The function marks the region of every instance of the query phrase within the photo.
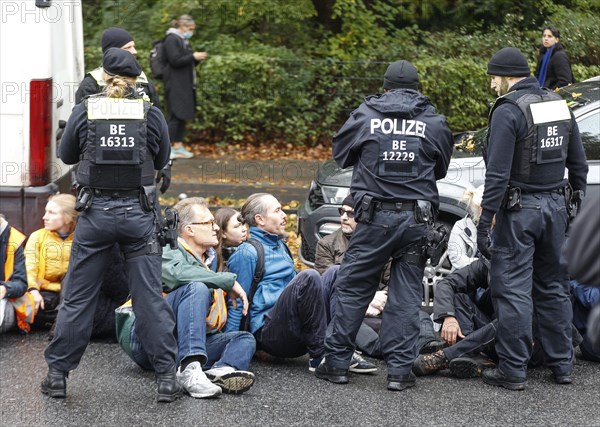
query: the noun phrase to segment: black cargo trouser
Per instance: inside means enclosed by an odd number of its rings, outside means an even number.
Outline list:
[[[380,276],[386,262],[393,256],[387,303],[382,315],[381,340],[381,350],[388,366],[388,375],[409,375],[418,351],[416,344],[419,336],[419,311],[422,301],[422,287],[423,267],[400,259],[408,247],[419,242],[426,233],[426,225],[416,223],[413,211],[396,211],[376,209],[370,223],[360,222],[358,223],[343,259],[335,284],[337,295],[337,304],[335,312],[327,330],[325,342],[325,352],[328,363],[334,367],[344,369],[349,367],[355,344],[356,336],[364,317],[367,308],[377,290]]]
[[[532,327],[532,317],[535,312],[540,342],[546,357],[546,365],[556,374],[569,374],[573,367],[573,354],[571,325],[572,311],[566,261],[561,252],[565,239],[568,223],[564,195],[557,192],[522,193],[522,209],[515,211],[500,210],[497,214],[493,240],[491,267],[491,292],[498,321],[496,344],[500,370],[508,376],[525,379],[528,360],[531,355],[533,338]]]
[[[125,265],[135,314],[138,335],[158,374],[174,372],[177,346],[173,333],[175,324],[172,310],[162,296],[161,271],[161,253],[147,254],[144,249],[155,228],[154,214],[143,211],[137,198],[115,198],[95,196],[92,206],[80,215],[74,237],[69,267],[63,289],[63,300],[58,313],[54,338],[45,351],[45,359],[50,367],[65,372],[77,368],[91,335],[95,311],[105,269],[110,258],[111,249],[115,243],[119,244],[126,257]],[[137,256],[127,257],[135,252]]]

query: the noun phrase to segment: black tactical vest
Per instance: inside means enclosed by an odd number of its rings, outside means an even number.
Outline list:
[[[570,111],[565,101],[557,94],[542,88],[538,93],[521,93],[517,91],[497,100],[490,113],[490,117],[494,110],[503,103],[508,102],[518,106],[526,119],[528,128],[526,137],[517,141],[514,150],[510,180],[511,185],[522,183],[534,185],[561,181],[564,177],[566,160],[572,124]]]
[[[93,188],[103,189],[130,190],[153,184],[154,172],[154,166],[152,157],[147,151],[147,127],[146,116],[151,104],[141,99],[132,99],[110,98],[103,96],[92,96],[84,101],[86,108],[88,120],[87,139],[83,148],[77,174],[77,180],[79,184]]]

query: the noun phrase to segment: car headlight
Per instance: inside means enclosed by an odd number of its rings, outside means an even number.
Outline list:
[[[341,187],[337,187],[321,186],[322,193],[325,204],[341,205],[343,201],[347,196],[349,192],[349,188]]]

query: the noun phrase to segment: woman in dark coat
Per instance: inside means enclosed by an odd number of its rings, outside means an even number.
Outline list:
[[[559,30],[553,27],[545,27],[542,34],[542,40],[543,44],[540,48],[540,54],[536,68],[535,75],[541,86],[551,89],[554,89],[565,86],[575,82],[570,63],[563,46],[560,43],[560,35]]]
[[[188,15],[183,15],[173,22],[173,27],[167,31],[164,46],[166,57],[166,65],[164,73],[164,82],[167,107],[169,112],[168,123],[169,133],[172,144],[171,158],[190,158],[194,155],[185,148],[182,143],[185,129],[186,121],[194,119],[196,106],[195,91],[196,78],[195,65],[207,57],[207,52],[193,52],[188,40],[192,37],[196,26],[192,17]]]

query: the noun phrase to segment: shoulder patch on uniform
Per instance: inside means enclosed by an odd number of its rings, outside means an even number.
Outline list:
[[[569,109],[565,100],[557,100],[555,101],[550,101],[532,104],[530,106],[532,116],[534,124],[545,123],[567,120],[571,118]]]

